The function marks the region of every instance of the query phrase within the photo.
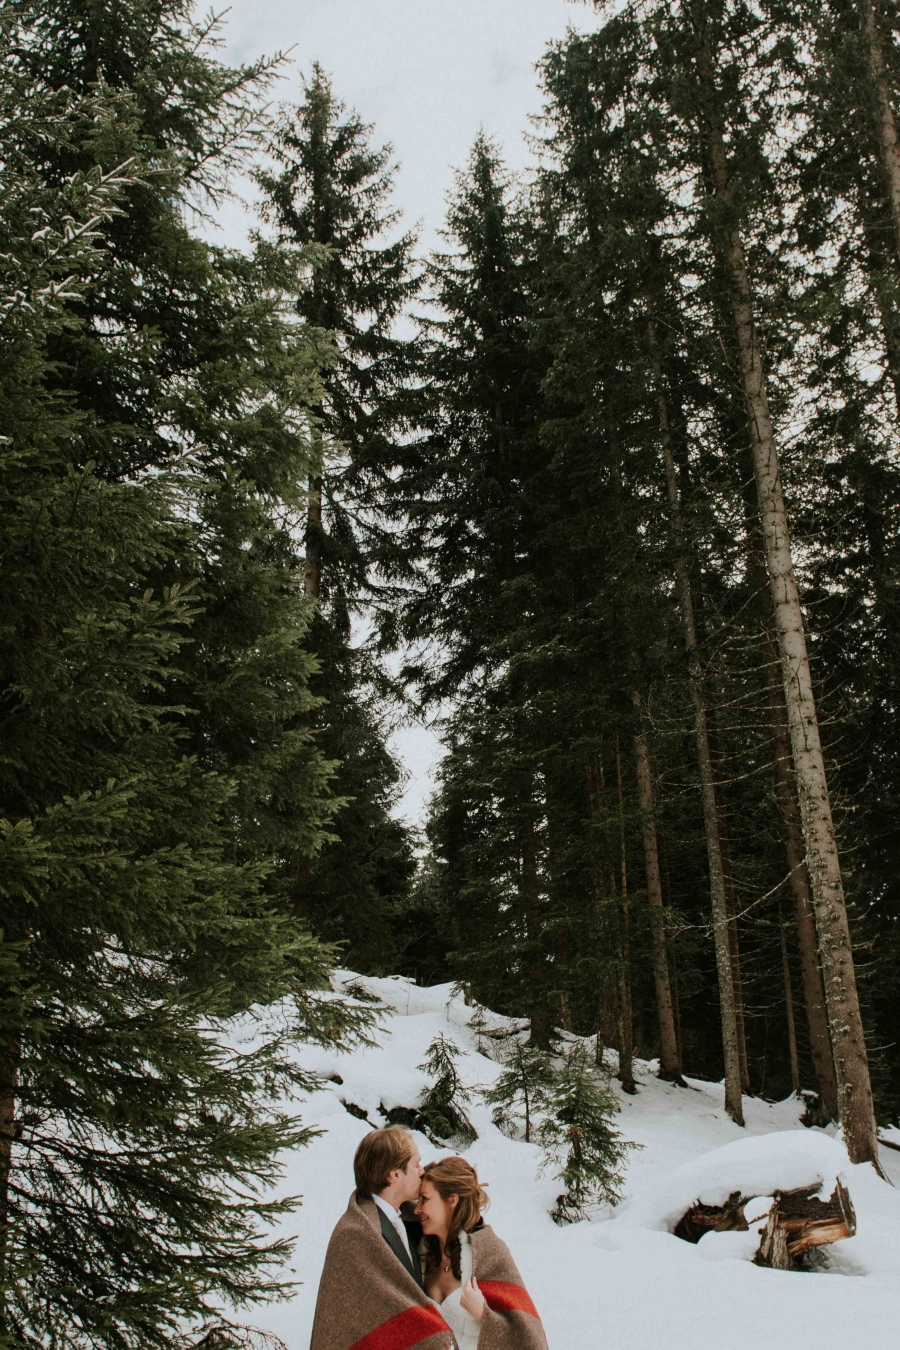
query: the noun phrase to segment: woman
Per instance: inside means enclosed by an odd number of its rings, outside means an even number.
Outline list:
[[[516,1346],[518,1350],[547,1350],[541,1323],[507,1247],[483,1221],[481,1213],[489,1201],[473,1166],[463,1157],[450,1157],[424,1167],[416,1210],[424,1235],[420,1250],[426,1294],[437,1307],[454,1334],[459,1350],[492,1350],[492,1346]]]

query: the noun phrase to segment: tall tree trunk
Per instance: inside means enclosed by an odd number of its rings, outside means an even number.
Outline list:
[[[859,0],[860,23],[871,84],[875,137],[884,180],[896,254],[900,261],[900,142],[892,103],[883,47],[873,0]]]
[[[777,447],[767,397],[766,378],[752,306],[752,294],[742,237],[735,223],[726,145],[717,104],[715,69],[705,21],[696,22],[697,67],[703,112],[701,123],[711,167],[713,190],[722,205],[725,221],[719,231],[723,260],[731,281],[731,303],[743,395],[748,417],[755,476],[797,784],[816,919],[838,1083],[841,1127],[851,1160],[878,1162],[876,1123],[843,887],[801,608],[780,475]],[[689,6],[696,21],[699,5]]]
[[[793,899],[801,967],[801,974],[813,1072],[819,1097],[825,1110],[832,1119],[838,1119],[837,1088],[823,984],[818,957],[814,916],[795,784],[778,654],[770,632],[764,625],[761,629],[761,648],[766,672],[766,692],[772,735],[776,802],[781,820],[790,891]]]
[[[645,874],[650,917],[650,939],[660,1040],[660,1078],[684,1085],[676,1031],[672,993],[667,959],[664,914],[650,759],[646,733],[642,728],[634,738],[638,800],[641,813]],[[641,714],[640,695],[635,691],[633,699],[639,718]]]
[[[560,983],[565,980],[565,976],[569,963],[569,931],[568,924],[562,923],[557,930],[556,951],[556,966],[559,973],[557,1000],[559,1013],[559,1024],[563,1030],[571,1032],[573,1028],[573,1022],[570,1003],[566,987]]]
[[[322,567],[322,507],[323,479],[320,473],[310,479],[308,491],[306,533],[306,569],[304,585],[306,595],[318,602],[321,597]]]
[[[0,1339],[8,1334],[6,1302],[8,1244],[10,1227],[10,1182],[16,1133],[16,1106],[19,1083],[19,1065],[21,1057],[21,1040],[17,1035],[7,1036],[0,1052]]]
[[[542,1049],[550,1048],[551,1026],[545,991],[546,977],[545,965],[540,947],[540,880],[538,868],[531,783],[529,779],[523,786],[522,797],[526,815],[522,834],[521,855],[521,872],[526,936],[530,950],[530,989],[531,999],[530,1022],[530,1041]]]
[[[630,988],[623,970],[627,957],[626,942],[612,860],[607,857],[604,866],[598,868],[594,878],[598,935],[598,967],[604,976],[598,1013],[597,1062],[602,1065],[603,1045],[613,1043],[616,1047],[619,1067],[618,1074],[626,1091],[634,1091],[631,1048]],[[586,774],[588,802],[590,813],[596,817],[603,809],[604,775],[602,762],[598,759],[589,763]],[[612,957],[602,946],[603,934],[611,938]]]
[[[700,780],[710,882],[713,933],[719,991],[725,1080],[725,1110],[736,1123],[743,1125],[740,1062],[723,864],[719,835],[718,811],[703,685],[703,674],[698,645],[690,580],[686,562],[687,546],[675,465],[672,450],[671,424],[658,356],[654,356],[654,373],[657,386],[661,450],[676,543],[675,556],[676,585],[683,624]],[[649,328],[650,347],[656,352],[655,327],[651,321]]]
[[[634,1042],[630,947],[627,865],[624,813],[624,800],[619,739],[616,737],[615,747],[620,854],[620,885],[621,903],[619,907],[618,1015],[619,1033],[619,1075],[624,1091],[634,1095],[637,1091],[633,1074]]]
[[[715,711],[711,698],[707,695],[707,714],[711,757],[715,783],[719,837],[723,868],[726,910],[728,917],[728,939],[734,989],[735,1014],[742,1092],[750,1095],[750,1079],[746,1040],[745,1009],[737,918],[737,904],[733,870],[730,838],[724,791],[722,765]]]
[[[788,1036],[793,1093],[799,1097],[801,1089],[792,992],[790,973],[790,966],[784,919],[779,914],[779,928]]]

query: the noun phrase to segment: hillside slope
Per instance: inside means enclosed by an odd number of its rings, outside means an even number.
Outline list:
[[[894,1350],[900,1306],[900,1191],[879,1180],[870,1166],[841,1168],[857,1210],[858,1235],[829,1248],[820,1273],[787,1273],[757,1268],[747,1258],[746,1234],[710,1234],[695,1247],[666,1232],[667,1218],[685,1194],[715,1180],[724,1163],[704,1156],[732,1142],[789,1130],[785,1143],[774,1138],[748,1150],[758,1167],[772,1154],[806,1162],[844,1156],[823,1132],[802,1129],[795,1100],[773,1105],[746,1100],[747,1126],[742,1131],[724,1115],[722,1085],[692,1080],[687,1091],[658,1081],[649,1064],[637,1061],[638,1096],[623,1096],[619,1124],[625,1136],[645,1147],[631,1155],[623,1203],[612,1213],[560,1229],[547,1215],[559,1188],[551,1176],[538,1176],[538,1147],[507,1138],[492,1125],[488,1109],[477,1102],[471,1114],[480,1137],[466,1153],[490,1187],[490,1223],[509,1244],[545,1323],[551,1350],[587,1350],[611,1344],[618,1350],[742,1350],[793,1350],[802,1345],[837,1350],[864,1344],[868,1350]],[[302,1105],[304,1122],[320,1126],[324,1134],[288,1159],[283,1191],[304,1196],[302,1208],[284,1226],[298,1237],[293,1267],[302,1286],[290,1302],[249,1310],[245,1320],[278,1333],[292,1350],[307,1350],[324,1247],[352,1189],[352,1155],[368,1124],[348,1112],[341,1099],[366,1111],[371,1122],[381,1124],[380,1106],[414,1105],[426,1079],[417,1069],[431,1040],[441,1031],[462,1046],[461,1074],[469,1085],[490,1083],[500,1071],[495,1061],[476,1051],[469,1010],[448,985],[422,989],[400,978],[362,982],[391,1007],[383,1013],[377,1047],[343,1055],[305,1050],[303,1062],[323,1077],[323,1086]],[[900,1189],[900,1153],[883,1150],[885,1168]],[[424,1160],[439,1154],[421,1135],[418,1139]]]

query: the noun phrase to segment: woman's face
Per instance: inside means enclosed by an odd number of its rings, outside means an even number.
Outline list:
[[[425,1234],[446,1238],[449,1230],[452,1215],[459,1198],[453,1194],[446,1201],[440,1196],[432,1182],[426,1177],[421,1180],[415,1212]]]

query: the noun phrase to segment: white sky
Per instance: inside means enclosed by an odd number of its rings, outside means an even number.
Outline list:
[[[222,58],[231,64],[293,47],[290,63],[274,97],[291,102],[299,99],[299,71],[317,59],[331,76],[336,96],[374,125],[377,144],[392,143],[399,166],[395,196],[407,227],[421,221],[423,249],[435,248],[454,169],[463,166],[480,127],[499,141],[508,166],[518,171],[530,161],[525,139],[529,116],[540,112],[541,102],[534,68],[549,40],[563,37],[569,25],[582,30],[595,26],[598,18],[590,7],[567,0],[234,0],[224,21]],[[427,727],[417,726],[398,732],[393,742],[411,774],[401,810],[411,821],[421,821],[440,747]],[[224,242],[243,243],[248,217],[235,203],[221,213]]]

